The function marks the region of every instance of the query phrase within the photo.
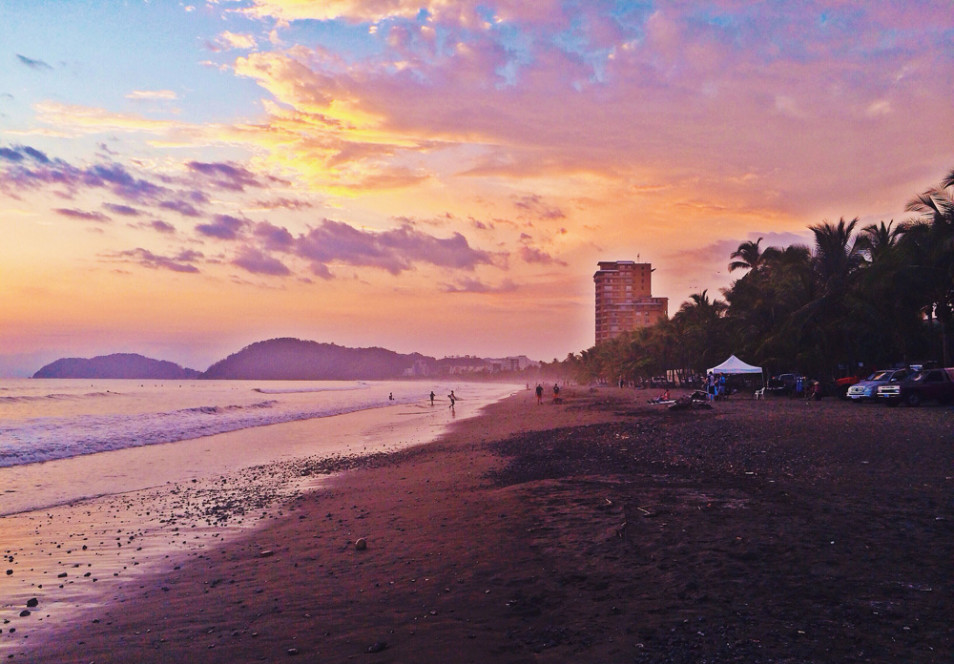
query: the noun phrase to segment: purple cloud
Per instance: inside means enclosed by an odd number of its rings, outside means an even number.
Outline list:
[[[83,189],[106,189],[122,199],[138,206],[153,206],[178,212],[185,216],[197,217],[203,213],[195,206],[208,204],[210,198],[199,189],[177,191],[133,174],[128,167],[113,161],[82,168],[74,166],[60,159],[51,159],[41,151],[28,146],[13,145],[0,148],[0,186],[7,190],[25,190],[46,187],[62,187],[66,190],[55,193],[70,199]],[[136,208],[131,205],[107,203],[103,206],[112,212],[125,216],[135,216]],[[159,181],[172,182],[169,178],[158,177]]]
[[[192,217],[197,217],[201,215],[200,211],[188,202],[181,200],[170,200],[166,201],[163,201],[158,204],[160,208],[177,212],[183,216]]]
[[[564,212],[558,208],[545,203],[539,195],[534,194],[521,197],[515,201],[515,206],[519,209],[539,219],[546,220],[562,219],[566,216]]]
[[[158,255],[143,248],[138,248],[117,253],[114,257],[130,260],[150,269],[165,269],[182,273],[198,273],[199,269],[191,264],[203,256],[200,252],[189,250],[184,250],[177,256],[172,258]]]
[[[492,262],[488,253],[470,247],[465,237],[458,232],[447,238],[438,238],[418,231],[407,223],[396,229],[377,233],[355,229],[347,224],[325,219],[319,227],[311,229],[309,233],[298,238],[296,250],[299,255],[312,261],[313,271],[320,275],[327,273],[327,263],[337,261],[359,266],[378,267],[394,274],[410,269],[414,262],[430,263],[437,266],[471,270],[479,264]]]
[[[167,188],[155,185],[143,179],[136,178],[121,164],[113,163],[106,165],[96,165],[86,170],[84,174],[84,184],[91,186],[105,186],[124,199],[134,201],[148,201],[158,199],[170,193]]]
[[[50,164],[50,159],[41,151],[29,146],[18,145],[10,148],[0,148],[0,157],[14,162],[20,162],[28,157],[33,160],[43,164]]]
[[[244,247],[239,253],[232,263],[254,274],[262,274],[276,276],[286,276],[292,273],[289,268],[280,261],[252,247]]]
[[[254,231],[254,235],[265,243],[265,247],[270,250],[276,250],[287,251],[292,250],[295,240],[291,233],[285,228],[276,226],[267,222],[261,222],[256,225]]]
[[[129,206],[120,204],[104,203],[104,207],[111,212],[123,216],[128,216],[133,217],[141,215],[141,212],[136,208]]]
[[[53,211],[63,216],[75,219],[100,223],[108,223],[112,220],[102,213],[85,211],[74,208],[57,208]]]
[[[252,172],[243,167],[228,163],[211,163],[191,161],[186,164],[190,170],[207,178],[214,185],[220,188],[235,191],[244,191],[246,186],[257,187],[263,186]]]
[[[46,164],[50,163],[50,160],[45,153],[29,146],[22,146],[21,148],[24,154],[41,163]]]
[[[442,291],[449,293],[505,293],[517,290],[517,286],[512,280],[508,279],[504,280],[499,286],[492,286],[485,283],[478,279],[467,278],[469,279],[458,280],[457,284],[443,284]]]
[[[537,248],[526,246],[522,246],[518,251],[519,256],[524,262],[528,263],[549,264],[554,263],[565,266],[567,263],[561,260],[555,258],[546,252]]]
[[[173,234],[177,231],[173,225],[161,220],[156,219],[140,226],[143,227],[150,228],[160,233],[167,234]]]
[[[214,216],[212,223],[206,224],[200,224],[196,226],[196,230],[201,234],[210,237],[227,240],[234,240],[238,238],[240,233],[250,222],[230,215],[221,214]]]
[[[124,199],[145,204],[158,200],[172,193],[169,189],[153,184],[146,180],[134,177],[125,167],[118,163],[99,164],[86,168],[77,168],[60,159],[52,160],[39,150],[25,146],[16,146],[12,148],[4,148],[0,156],[16,164],[4,173],[4,183],[15,188],[28,189],[51,185],[60,185],[66,187],[68,196],[72,196],[82,187],[97,189],[105,188]]]
[[[314,207],[310,202],[298,199],[293,199],[282,197],[266,200],[259,200],[254,202],[253,206],[266,209],[280,209],[295,210],[308,209]]]
[[[18,162],[23,160],[23,155],[16,150],[9,148],[4,148],[0,147],[0,158],[10,161]]]
[[[22,64],[34,70],[52,70],[52,67],[47,63],[41,60],[33,59],[16,53],[17,60]]]

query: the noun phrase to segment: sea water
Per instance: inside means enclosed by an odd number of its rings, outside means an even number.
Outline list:
[[[307,438],[309,433],[291,429],[279,435],[241,435],[261,427],[329,418],[359,411],[391,408],[397,414],[443,415],[436,421],[443,425],[448,419],[448,393],[453,389],[464,401],[456,406],[478,406],[495,401],[514,391],[514,385],[408,381],[172,381],[64,379],[17,379],[0,381],[0,515],[57,504],[92,495],[130,490],[148,486],[150,481],[171,480],[198,465],[209,472],[235,468],[224,463],[224,456],[259,463],[284,453],[279,444],[286,439]],[[323,452],[343,452],[332,438],[325,426]],[[202,443],[203,457],[196,453],[195,441],[216,441],[215,445]],[[428,395],[435,392],[436,407],[432,408]],[[135,448],[152,447],[140,454],[132,453]],[[293,450],[299,452],[309,448],[304,443]],[[266,442],[275,449],[259,450]]]
[[[0,380],[0,550],[5,556],[0,580],[0,657],[32,662],[31,648],[61,637],[59,631],[101,616],[103,606],[122,604],[128,598],[161,587],[168,571],[201,559],[226,542],[282,516],[285,503],[328,482],[322,474],[301,473],[299,464],[331,457],[385,453],[435,440],[452,421],[477,415],[481,408],[523,387],[489,383],[403,381],[379,382],[149,381],[143,380]],[[32,597],[43,607],[24,617],[24,608]],[[448,394],[452,388],[461,400],[451,409]]]

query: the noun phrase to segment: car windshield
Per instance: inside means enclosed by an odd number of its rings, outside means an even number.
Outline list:
[[[879,371],[870,375],[866,380],[873,381],[879,381],[888,380],[890,376],[889,372],[885,371]]]

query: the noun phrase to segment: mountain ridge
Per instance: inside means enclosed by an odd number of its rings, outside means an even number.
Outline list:
[[[32,378],[164,379],[271,380],[320,380],[387,379],[414,373],[428,373],[436,370],[437,360],[419,353],[403,354],[379,347],[353,348],[327,343],[284,337],[256,342],[214,363],[204,372],[186,368],[168,361],[152,359],[138,354],[118,353],[90,358],[62,358],[43,366]]]
[[[436,359],[416,353],[405,355],[379,347],[361,348],[352,348],[330,343],[315,342],[285,337],[256,342],[212,365],[200,377],[208,379],[308,380],[379,379],[399,377],[419,363],[436,366]]]

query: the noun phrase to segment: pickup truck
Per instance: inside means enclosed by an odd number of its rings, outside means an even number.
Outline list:
[[[890,383],[877,386],[877,397],[888,405],[893,406],[904,403],[910,406],[919,406],[922,402],[932,400],[944,404],[954,402],[954,368],[940,368],[919,371],[900,383]]]

